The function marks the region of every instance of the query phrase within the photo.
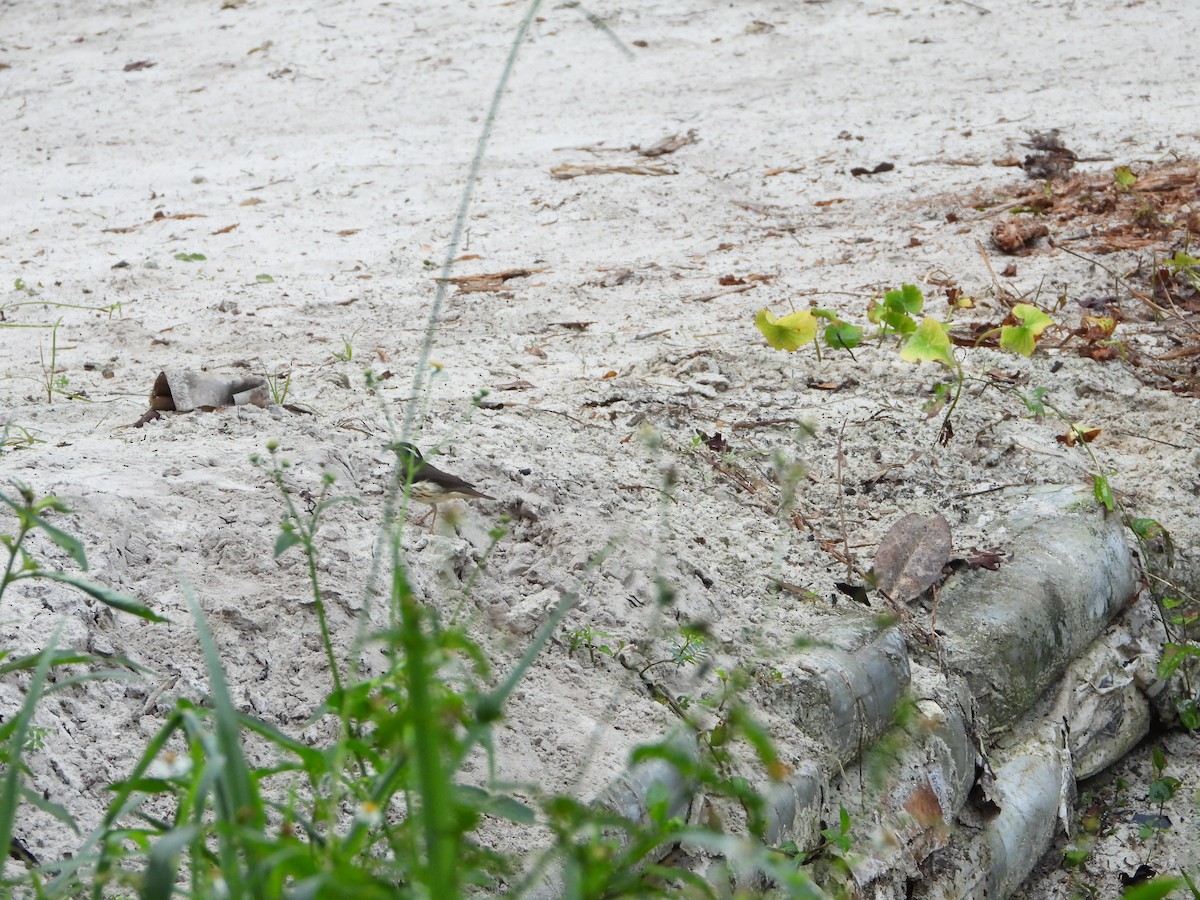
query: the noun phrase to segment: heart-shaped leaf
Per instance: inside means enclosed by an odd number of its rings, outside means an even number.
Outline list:
[[[903,360],[911,362],[935,361],[952,368],[954,364],[952,345],[945,325],[932,317],[925,317],[916,330],[901,348],[900,355]]]
[[[755,316],[755,324],[771,347],[778,350],[796,351],[802,346],[814,340],[817,329],[816,319],[810,310],[795,312],[778,319],[768,310],[764,308]]]
[[[1016,304],[1012,310],[1012,316],[1021,322],[1020,326],[1006,325],[1002,327],[1000,343],[1001,348],[1015,352],[1027,357],[1031,356],[1039,336],[1048,327],[1055,324],[1050,316],[1038,308],[1029,304]]]
[[[899,289],[886,292],[884,296],[885,305],[893,309],[913,315],[921,311],[923,304],[923,295],[920,289],[914,285],[905,284]]]

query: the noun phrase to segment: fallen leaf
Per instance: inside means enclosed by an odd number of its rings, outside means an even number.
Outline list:
[[[895,164],[888,162],[883,162],[870,169],[863,167],[855,167],[850,170],[850,174],[855,177],[867,176],[889,172],[895,170]]]
[[[553,322],[549,324],[573,330],[581,331],[585,330],[591,325],[597,323],[594,321],[567,321],[565,322]]]
[[[245,200],[241,201],[239,205],[244,207],[249,206],[253,206],[263,204],[265,201],[260,198],[253,197]]]
[[[1065,444],[1069,447],[1073,447],[1078,443],[1092,443],[1102,432],[1102,428],[1092,428],[1074,422],[1065,433],[1056,436],[1056,441]]]
[[[875,556],[874,569],[875,586],[896,602],[905,603],[917,597],[937,581],[952,552],[952,537],[948,522],[940,515],[925,517],[918,514],[909,514],[895,524],[881,542]]]
[[[511,279],[527,277],[540,269],[517,268],[491,273],[482,273],[471,275],[451,277],[445,280],[455,285],[460,293],[477,292],[497,292],[505,289],[505,283]]]
[[[1006,373],[1001,370],[996,369],[986,370],[985,374],[993,380],[1001,383],[1013,385],[1020,384],[1029,379],[1028,374],[1019,372]]]
[[[672,153],[684,146],[697,142],[696,129],[691,129],[685,134],[672,134],[647,147],[634,146],[632,149],[644,157],[655,157]]]
[[[127,63],[123,68],[123,72],[131,72],[144,70],[155,66],[157,63],[145,60]]]
[[[496,385],[495,390],[500,391],[525,391],[533,388],[534,384],[522,379],[518,379],[507,383]]]
[[[1002,562],[1006,561],[1006,554],[998,548],[992,548],[978,549],[974,548],[965,556],[965,561],[970,567],[983,568],[993,571],[998,570]]]
[[[213,236],[229,233],[236,229],[240,223],[235,223],[212,232],[209,234]]]
[[[634,274],[632,269],[622,268],[607,273],[599,280],[593,283],[601,287],[609,288],[623,284],[632,279]]]
[[[723,286],[743,285],[747,283],[744,279],[731,275],[721,276],[718,283]]]
[[[340,236],[350,236],[358,233],[362,229],[345,229],[339,230],[335,233]]]

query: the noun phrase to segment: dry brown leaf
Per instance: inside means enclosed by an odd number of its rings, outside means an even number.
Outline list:
[[[481,273],[470,275],[452,277],[445,280],[455,285],[460,293],[477,292],[497,292],[505,289],[506,282],[515,278],[522,278],[541,270],[525,268],[520,268],[491,273]]]
[[[697,142],[696,129],[691,129],[685,134],[672,134],[645,148],[638,146],[631,148],[644,157],[655,157],[672,153],[684,146]]]
[[[925,517],[918,514],[909,514],[895,524],[880,543],[874,562],[875,586],[898,603],[907,602],[917,597],[937,581],[952,551],[952,537],[948,522],[940,515]]]

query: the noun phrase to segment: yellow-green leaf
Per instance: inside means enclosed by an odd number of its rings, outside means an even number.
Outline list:
[[[790,314],[778,319],[768,310],[764,308],[755,316],[755,324],[771,347],[778,350],[796,351],[802,346],[814,340],[817,332],[817,322],[811,311],[804,310]]]
[[[903,360],[917,363],[925,361],[939,362],[952,368],[954,364],[952,345],[945,325],[932,317],[925,317],[917,329],[901,348],[900,355]]]
[[[1000,344],[1001,348],[1015,352],[1027,357],[1031,356],[1039,336],[1048,327],[1054,324],[1053,319],[1040,309],[1029,304],[1016,304],[1012,310],[1012,315],[1023,324],[1019,326],[1002,326]]]

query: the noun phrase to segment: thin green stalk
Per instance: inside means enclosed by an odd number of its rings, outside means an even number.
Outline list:
[[[0,782],[0,847],[9,848],[16,816],[21,800],[21,774],[23,770],[21,759],[35,710],[43,694],[43,690],[59,638],[65,625],[65,619],[56,628],[52,634],[45,650],[41,653],[24,701],[17,715],[14,727],[4,752],[6,763]],[[0,860],[0,882],[4,881],[4,867],[8,859],[6,852],[4,858]]]
[[[429,372],[429,362],[434,338],[448,287],[453,262],[457,256],[474,189],[497,115],[500,103],[527,33],[541,5],[541,0],[531,0],[510,46],[510,50],[489,106],[461,196],[450,241],[445,252],[417,363],[412,392],[415,397],[420,397]],[[415,417],[416,403],[407,405],[402,431],[405,440],[411,434]],[[427,396],[421,408],[423,414],[428,404]]]
[[[412,719],[412,736],[420,806],[419,815],[424,835],[426,860],[417,862],[418,871],[424,871],[426,885],[440,898],[450,899],[458,896],[457,841],[451,775],[443,755],[443,743],[438,736],[445,732],[445,726],[437,720],[433,685],[434,673],[429,664],[429,642],[423,623],[422,612],[411,589],[403,564],[398,534],[392,543],[393,587],[393,603],[399,607],[401,618],[401,643],[405,654],[404,665],[409,707]]]

